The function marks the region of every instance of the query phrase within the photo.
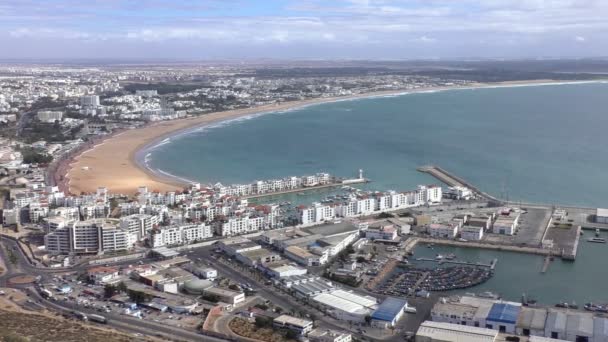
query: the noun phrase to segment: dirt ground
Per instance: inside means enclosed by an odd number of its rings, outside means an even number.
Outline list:
[[[113,330],[93,326],[70,320],[60,317],[53,313],[35,313],[22,309],[18,304],[22,303],[27,300],[27,296],[20,291],[13,289],[3,288],[4,294],[0,296],[0,341],[37,341],[60,342],[111,342],[144,341],[142,338],[137,339],[130,335]]]

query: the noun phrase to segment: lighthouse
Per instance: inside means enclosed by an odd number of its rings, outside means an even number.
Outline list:
[[[359,177],[357,177],[361,180],[365,179],[363,177],[363,170],[361,169],[359,169]]]

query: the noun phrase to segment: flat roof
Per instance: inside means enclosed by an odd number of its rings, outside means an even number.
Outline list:
[[[608,209],[602,208],[598,208],[597,207],[596,216],[601,217],[608,217]]]
[[[321,293],[312,298],[317,302],[337,310],[339,310],[354,314],[359,314],[363,315],[369,313],[369,309],[367,309],[361,305],[335,296],[329,293]]]
[[[498,331],[489,329],[455,324],[441,322],[425,321],[419,326],[416,336],[427,337],[432,340],[458,342],[494,342],[498,335]]]
[[[521,312],[517,320],[516,326],[525,329],[544,330],[546,319],[548,314],[547,309],[526,307],[522,307]]]
[[[521,307],[515,306],[510,304],[502,303],[495,303],[492,307],[487,317],[487,320],[497,322],[515,324],[517,320]]]
[[[566,331],[569,336],[571,334],[576,335],[585,335],[592,336],[594,331],[594,326],[593,315],[588,313],[584,313],[576,313],[568,314],[567,317]]]
[[[358,227],[349,222],[344,221],[344,222],[328,224],[307,228],[306,228],[310,233],[315,234],[319,234],[324,236],[329,237],[333,235],[344,234],[344,233],[358,231],[359,229]]]
[[[392,322],[404,309],[407,305],[407,300],[399,298],[391,297],[387,297],[382,303],[374,312],[371,317],[373,319]]]
[[[376,306],[377,302],[376,298],[368,296],[364,296],[342,290],[336,290],[331,292],[331,294],[337,297],[353,302],[362,306],[370,308]]]
[[[546,329],[552,331],[565,332],[566,328],[567,316],[563,311],[550,310],[547,317],[546,324]]]
[[[283,324],[288,324],[304,328],[305,327],[309,325],[312,325],[312,321],[307,320],[298,318],[288,315],[282,315],[280,316],[275,318],[273,322]]]

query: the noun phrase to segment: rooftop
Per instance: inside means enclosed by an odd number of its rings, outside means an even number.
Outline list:
[[[358,231],[358,227],[355,226],[349,222],[342,222],[340,223],[326,224],[309,228],[306,229],[313,234],[319,234],[327,237],[339,234],[345,234],[343,233]]]
[[[547,310],[541,308],[521,307],[521,313],[518,318],[516,326],[525,329],[545,330],[544,329],[547,316]]]
[[[394,318],[400,314],[407,305],[407,300],[399,298],[391,297],[387,297],[382,303],[377,310],[375,310],[371,317],[373,319],[385,321],[393,321]]]
[[[492,307],[487,317],[487,320],[497,322],[515,324],[517,320],[521,307],[510,304],[502,303],[495,303]]]
[[[282,315],[280,316],[275,318],[273,322],[285,325],[283,324],[288,324],[300,327],[305,327],[312,324],[312,321],[307,320],[298,318],[288,315]]]
[[[602,208],[598,208],[597,207],[596,216],[601,217],[608,217],[608,209]]]
[[[334,309],[341,310],[349,313],[365,315],[365,314],[369,313],[369,309],[366,308],[361,305],[339,297],[334,296],[330,293],[322,293],[317,295],[312,299],[315,301],[330,307]]]
[[[494,342],[498,334],[498,331],[489,329],[453,324],[440,322],[426,321],[421,324],[416,335],[419,336],[427,337],[433,340],[440,341],[465,342]]]

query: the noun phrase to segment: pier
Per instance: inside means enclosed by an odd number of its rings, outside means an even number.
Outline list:
[[[370,179],[362,178],[360,179],[346,179],[339,182],[319,185],[279,191],[247,195],[240,197],[246,199],[251,199],[260,198],[293,193],[301,193],[309,191],[323,189],[354,185],[355,184],[360,184],[369,183]]]
[[[430,243],[440,245],[454,246],[456,247],[475,248],[490,249],[504,251],[508,251],[532,254],[541,255],[552,255],[551,250],[539,248],[508,245],[491,244],[487,243],[475,242],[463,242],[454,240],[450,240],[427,238],[419,238],[415,243]],[[416,245],[415,244],[409,248],[411,249]]]
[[[472,184],[460,177],[453,174],[438,166],[430,165],[419,167],[418,166],[417,171],[428,174],[436,178],[440,181],[450,186],[454,187],[456,186],[461,187],[465,187],[472,190],[474,192],[479,196],[487,200],[497,202],[502,204],[507,203],[489,194],[482,191]]]
[[[497,259],[493,259],[491,263],[489,264],[485,264],[478,262],[477,263],[464,261],[450,260],[443,259],[439,260],[430,258],[426,258],[422,257],[423,258],[417,258],[416,261],[435,262],[441,264],[453,264],[469,266],[474,266],[490,268],[492,270],[494,270],[497,262]]]

